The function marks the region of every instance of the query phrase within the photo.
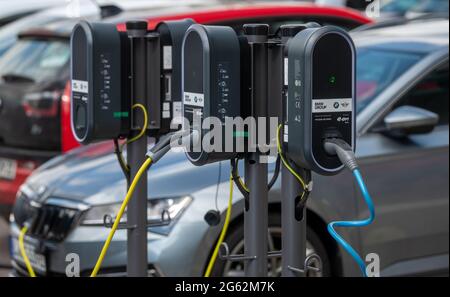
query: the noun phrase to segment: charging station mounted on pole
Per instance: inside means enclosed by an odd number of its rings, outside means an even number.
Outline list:
[[[283,98],[283,124],[280,128],[279,150],[284,156],[284,165],[282,173],[282,226],[284,234],[282,241],[282,276],[306,276],[310,270],[320,271],[322,267],[316,267],[320,260],[316,255],[306,255],[306,206],[309,194],[312,190],[312,180],[311,171],[323,175],[337,174],[344,166],[336,154],[330,154],[325,149],[326,139],[339,138],[350,144],[353,151],[355,144],[355,91],[355,50],[352,40],[345,31],[333,26],[321,26],[316,23],[303,24],[282,26],[280,30],[284,49],[283,66],[284,77]]]
[[[71,38],[72,57],[71,62],[72,95],[71,106],[71,124],[76,139],[83,144],[104,140],[113,139],[116,145],[116,153],[125,175],[129,181],[128,195],[134,196],[132,200],[125,199],[122,209],[127,206],[128,221],[125,227],[128,231],[127,248],[134,251],[128,254],[127,272],[129,276],[145,276],[147,272],[147,227],[166,225],[166,220],[147,222],[147,173],[142,169],[145,165],[147,169],[168,151],[168,145],[160,145],[161,151],[149,151],[147,145],[147,136],[158,139],[170,132],[177,131],[180,123],[172,125],[174,119],[181,117],[181,46],[185,31],[194,23],[191,19],[182,21],[162,22],[152,31],[147,31],[148,24],[144,21],[127,22],[125,32],[119,32],[114,24],[81,22],[74,28]],[[105,220],[105,225],[112,229],[91,276],[96,276],[119,221],[107,225]],[[122,150],[118,144],[118,138],[127,138],[127,165],[122,156]]]
[[[130,122],[129,118],[131,102],[129,94],[129,65],[121,62],[129,56],[129,46],[127,34],[123,32],[118,32],[113,24],[80,22],[73,30],[71,41],[72,56],[71,63],[71,82],[72,98],[71,102],[72,124],[72,129],[77,140],[82,143],[117,138],[128,135]]]
[[[145,44],[144,48],[146,53],[137,63],[144,63],[146,71],[144,77],[132,77],[132,48],[137,46],[130,39],[127,32],[119,32],[114,24],[81,22],[74,27],[71,40],[72,58],[71,62],[72,102],[71,100],[72,126],[75,136],[78,141],[85,144],[96,141],[127,137],[132,129],[136,126],[131,108],[135,100],[132,96],[132,78],[146,81],[145,98],[141,98],[145,103],[149,118],[147,132],[148,136],[159,137],[179,128],[171,129],[172,119],[182,117],[181,94],[181,47],[184,33],[193,22],[192,20],[161,22],[154,31],[146,32],[143,38]]]
[[[236,33],[231,27],[213,26],[205,26],[196,24],[187,29],[183,45],[182,63],[183,67],[182,81],[183,99],[183,110],[184,116],[188,121],[191,130],[196,130],[204,137],[210,131],[210,126],[205,127],[203,120],[213,117],[219,120],[222,127],[221,151],[206,152],[202,147],[203,137],[200,136],[200,147],[198,151],[192,149],[187,152],[188,159],[194,164],[199,166],[208,163],[231,159],[236,157],[237,151],[225,152],[225,122],[226,118],[234,118],[242,116],[241,101],[241,51],[239,38]],[[199,121],[195,121],[196,116]]]
[[[344,166],[337,156],[328,154],[324,148],[324,140],[332,138],[340,138],[349,144],[355,150],[355,48],[351,39],[344,30],[331,26],[321,27],[306,28],[297,34],[288,44],[287,55],[285,62],[288,82],[287,115],[284,126],[284,140],[287,156],[299,166],[313,171],[320,174],[330,175],[338,173]]]
[[[248,24],[243,27],[244,34],[240,35],[230,27],[197,25],[190,20],[161,22],[154,31],[148,31],[146,22],[127,22],[127,32],[119,32],[113,24],[80,22],[73,30],[71,41],[72,98],[71,102],[72,128],[77,140],[84,143],[110,139],[128,138],[128,152],[129,174],[133,179],[122,208],[126,207],[129,198],[134,195],[127,209],[128,249],[128,276],[145,276],[147,268],[147,222],[147,181],[146,170],[170,150],[171,136],[183,137],[188,136],[196,142],[186,153],[188,159],[196,166],[232,159],[232,182],[237,184],[245,199],[244,220],[244,255],[229,255],[227,245],[220,259],[231,261],[244,261],[246,276],[267,276],[267,258],[282,256],[282,276],[305,276],[310,269],[321,270],[310,266],[310,260],[317,255],[306,257],[306,203],[311,189],[311,171],[323,175],[335,175],[346,166],[354,173],[371,211],[371,217],[365,221],[349,222],[350,226],[364,226],[370,224],[374,217],[373,205],[358,169],[354,155],[355,145],[355,48],[350,37],[345,31],[333,26],[321,26],[315,23],[282,26],[274,36],[270,34],[269,26],[264,24]],[[236,139],[262,128],[257,120],[254,127],[241,127],[233,125],[231,131],[226,129],[226,119],[245,118],[249,116],[255,118],[276,116],[279,120],[277,139],[278,157],[283,161],[282,178],[282,251],[268,251],[267,233],[268,227],[268,193],[278,176],[277,171],[268,186],[267,153],[260,149],[268,144],[258,144],[254,152],[247,146],[239,152]],[[329,224],[329,232],[356,260],[363,271],[364,263],[354,250],[333,230],[333,226],[348,226],[343,222],[334,222]],[[205,151],[204,144],[218,139],[205,139],[217,123],[221,128],[220,150]],[[96,275],[113,234],[118,225],[119,219],[114,225],[93,272]],[[236,174],[236,165],[239,158],[245,158],[245,182]],[[140,133],[160,140],[148,151],[146,137],[140,137]],[[133,110],[137,104],[144,109],[145,117]],[[231,150],[226,144],[227,137],[233,141]],[[141,124],[143,118],[148,119],[147,126]],[[232,202],[232,188],[231,184],[229,206]],[[218,123],[206,122],[213,117]],[[218,244],[213,254],[220,253]],[[219,245],[226,231],[224,226]],[[214,220],[220,223],[220,214]],[[230,207],[225,216],[229,219]]]
[[[266,186],[267,176],[267,164],[259,164],[261,155],[258,150],[254,153],[244,152],[246,163],[246,182],[250,193],[242,193],[246,197],[244,223],[245,254],[241,255],[223,255],[222,260],[245,261],[246,276],[267,276],[267,257],[283,256],[283,276],[305,276],[310,269],[321,270],[310,265],[311,260],[318,260],[316,255],[306,257],[306,201],[312,188],[311,171],[324,175],[337,174],[344,166],[340,156],[326,148],[332,138],[348,144],[347,149],[353,152],[355,147],[355,50],[352,40],[344,30],[331,26],[323,27],[316,23],[282,26],[277,36],[269,36],[269,26],[262,24],[250,24],[243,27],[245,41],[240,46],[235,32],[230,28],[195,25],[187,31],[183,48],[183,98],[184,116],[194,125],[193,117],[195,113],[203,118],[210,116],[232,117],[241,116],[266,117],[277,115],[282,122],[282,136],[279,153],[285,155],[282,186],[282,224],[284,232],[282,252],[267,253],[266,235],[268,208],[261,205],[268,203]],[[201,151],[187,154],[189,160],[197,165],[239,157],[237,153],[208,153]],[[240,76],[248,76],[248,82],[239,84]],[[227,98],[228,109],[224,107],[222,98]],[[239,113],[239,105],[248,107]],[[221,73],[226,74],[227,80],[221,80]],[[269,100],[279,100],[278,106]],[[238,96],[245,93],[248,87],[248,96]],[[238,59],[245,52],[246,59]],[[225,94],[220,86],[227,86]],[[204,135],[204,128],[196,127]],[[268,108],[282,111],[278,114]],[[283,78],[273,77],[282,74]],[[218,110],[224,111],[219,115]]]

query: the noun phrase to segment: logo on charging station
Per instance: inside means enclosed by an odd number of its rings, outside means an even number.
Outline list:
[[[196,93],[184,92],[183,99],[183,103],[186,105],[194,106],[199,107],[204,107],[204,94],[198,93]]]
[[[342,112],[351,112],[352,110],[352,99],[350,98],[342,98],[340,99],[318,99],[312,100],[312,112],[315,113],[321,113]]]
[[[77,80],[72,80],[72,90],[73,92],[77,92],[85,94],[88,94],[88,83],[87,81]]]

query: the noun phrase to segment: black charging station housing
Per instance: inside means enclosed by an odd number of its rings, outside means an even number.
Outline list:
[[[183,44],[182,65],[183,115],[190,123],[190,128],[200,132],[200,140],[203,144],[204,136],[210,131],[209,127],[194,127],[194,114],[201,117],[201,121],[210,117],[217,117],[222,124],[222,151],[206,152],[201,144],[198,151],[190,149],[186,154],[189,160],[194,164],[199,166],[212,162],[235,158],[238,153],[234,151],[230,152],[225,152],[225,121],[226,117],[233,118],[241,116],[241,58],[240,41],[236,33],[231,27],[213,26],[206,26],[194,24],[186,32]]]
[[[181,83],[182,75],[181,71],[182,65],[182,45],[185,34],[189,27],[195,23],[190,19],[184,19],[186,20],[160,22],[155,30],[159,33],[160,71],[159,79],[160,81],[160,92],[159,96],[161,102],[160,125],[158,135],[162,135],[179,129],[182,123],[182,96]]]
[[[82,21],[73,28],[71,39],[71,90],[72,94],[71,107],[72,128],[76,140],[84,144],[94,141],[117,138],[128,134],[129,128],[129,118],[130,102],[128,85],[129,69],[128,64],[120,62],[129,56],[129,47],[126,33],[119,33],[114,24],[102,23],[91,23]]]
[[[299,166],[324,175],[331,175],[336,174],[344,168],[337,156],[328,154],[324,149],[324,140],[328,138],[340,138],[346,141],[355,151],[355,62],[355,48],[351,38],[346,32],[339,28],[331,26],[304,29],[288,42],[287,56],[285,62],[285,74],[288,86],[287,107],[284,130],[283,140],[287,156]]]
[[[147,32],[143,37],[129,37],[127,32],[119,32],[114,24],[102,23],[91,23],[83,21],[76,25],[72,33],[71,42],[72,57],[71,64],[72,98],[71,102],[72,118],[72,129],[77,140],[85,144],[92,142],[123,137],[127,137],[131,129],[141,129],[132,125],[132,115],[131,107],[134,101],[131,94],[133,79],[142,79],[146,81],[145,103],[149,119],[147,130],[148,136],[159,137],[172,131],[178,130],[183,121],[177,121],[175,126],[171,127],[172,119],[183,117],[181,102],[182,93],[181,86],[181,64],[182,44],[185,32],[194,22],[189,19],[184,20],[160,22],[154,31]],[[143,48],[141,57],[132,57],[132,46]],[[132,65],[140,65],[145,65],[145,71],[138,74],[132,71]]]

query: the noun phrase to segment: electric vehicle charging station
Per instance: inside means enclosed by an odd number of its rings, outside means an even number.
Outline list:
[[[244,35],[240,40],[235,31],[230,28],[194,25],[186,33],[183,52],[184,61],[183,90],[183,107],[185,116],[189,119],[193,113],[198,112],[205,117],[215,114],[210,111],[222,110],[219,116],[224,122],[225,117],[233,118],[239,116],[243,118],[250,116],[256,118],[260,117],[268,118],[268,44],[269,26],[262,24],[244,25]],[[244,242],[245,250],[244,255],[220,255],[221,259],[233,261],[245,261],[246,276],[267,276],[268,187],[266,187],[268,174],[267,164],[259,161],[263,155],[257,147],[253,153],[241,152],[240,157],[245,156],[245,174],[248,186],[248,193],[245,193],[246,199],[244,226]],[[209,157],[210,162],[238,158],[237,152],[225,153],[212,152]],[[187,153],[189,160],[196,165],[202,165],[209,161],[199,162],[201,156]],[[250,77],[249,82],[240,78],[245,76],[247,70]],[[203,86],[194,88],[198,81],[203,82]],[[201,106],[195,103],[196,98],[201,98]],[[257,131],[259,126],[248,129]],[[234,133],[243,131],[232,131]],[[197,80],[193,81],[194,76]]]
[[[86,144],[91,142],[109,139],[128,138],[127,161],[128,165],[124,163],[121,150],[117,151],[122,168],[128,179],[128,184],[133,197],[127,207],[128,218],[126,226],[119,226],[120,217],[112,225],[112,218],[107,223],[105,218],[105,225],[114,229],[112,233],[118,228],[125,228],[128,232],[127,249],[134,252],[128,253],[127,275],[132,276],[147,276],[147,227],[165,225],[168,221],[163,218],[156,222],[147,222],[147,177],[146,170],[140,170],[141,165],[150,159],[155,162],[169,150],[163,144],[157,147],[161,152],[147,150],[147,136],[155,137],[156,141],[167,133],[177,131],[170,126],[173,119],[181,116],[181,42],[185,32],[194,21],[188,20],[181,21],[163,22],[158,25],[155,31],[149,32],[145,21],[127,22],[127,32],[118,32],[115,25],[82,22],[74,28],[71,40],[72,56],[71,64],[72,94],[71,107],[73,131],[78,141]],[[102,261],[112,235],[101,254],[98,264]],[[96,265],[93,275],[97,273],[100,265]],[[130,179],[137,182],[130,185]],[[141,112],[134,112],[138,107]]]
[[[154,32],[148,32],[146,22],[128,22],[128,32],[119,32],[113,24],[80,22],[74,29],[71,40],[72,53],[71,74],[73,103],[72,104],[72,127],[77,140],[85,144],[97,141],[129,136],[131,130],[140,130],[137,124],[132,111],[132,103],[137,103],[137,99],[132,99],[139,97],[143,99],[142,103],[147,109],[149,119],[147,130],[148,135],[158,138],[172,131],[170,127],[171,120],[181,116],[181,42],[188,27],[193,24],[193,20],[184,20],[159,23]],[[145,81],[145,85],[140,95],[135,94],[137,81]]]
[[[355,94],[355,49],[353,43],[347,33],[339,28],[331,27],[322,27],[306,28],[297,34],[289,43],[287,60],[288,82],[287,114],[285,124],[284,141],[287,145],[286,152],[287,156],[303,168],[325,175],[337,174],[344,166],[340,161],[337,155],[331,155],[326,152],[323,144],[325,139],[339,138],[347,142],[355,151],[355,115],[354,108],[356,103]],[[289,138],[289,130],[297,132],[294,137]]]
[[[322,27],[314,23],[281,28],[284,43],[286,47],[284,53],[284,72],[285,76],[283,97],[284,109],[282,135],[279,135],[280,149],[285,152],[284,162],[290,164],[283,167],[282,178],[282,227],[284,231],[282,250],[283,258],[282,275],[287,276],[305,275],[309,269],[318,269],[308,264],[317,256],[313,255],[306,258],[306,214],[305,209],[309,193],[312,189],[311,170],[319,174],[335,174],[344,167],[336,155],[332,156],[325,151],[324,144],[325,139],[336,137],[344,137],[354,150],[355,114],[353,110],[355,103],[355,50],[350,37],[343,31],[334,27]],[[289,167],[302,178],[298,178],[290,171]]]
[[[246,190],[236,173],[232,178],[245,197],[244,228],[244,255],[230,255],[227,244],[219,241],[225,251],[219,258],[230,261],[244,261],[246,276],[267,276],[267,258],[282,256],[282,276],[306,276],[308,270],[321,270],[310,265],[312,260],[320,260],[317,255],[306,256],[306,203],[312,188],[311,171],[324,175],[336,174],[346,166],[353,172],[369,206],[371,217],[365,221],[335,222],[329,224],[328,229],[331,235],[355,258],[365,275],[364,263],[357,253],[334,231],[333,226],[362,226],[370,224],[374,218],[374,211],[370,196],[359,173],[354,155],[355,145],[355,50],[352,40],[345,31],[331,26],[322,27],[315,23],[284,26],[280,27],[280,36],[269,38],[269,26],[262,24],[244,25],[243,29],[248,47],[241,46],[241,53],[247,50],[247,60],[242,59],[238,68],[249,70],[249,109],[247,114],[240,116],[262,117],[267,118],[274,114],[284,123],[278,127],[277,140],[278,153],[284,165],[282,173],[282,251],[267,253],[268,207],[267,164],[260,161],[264,154],[258,149],[254,152],[247,151],[237,157],[245,157]],[[210,83],[210,75],[216,81],[214,70],[223,68],[210,65],[213,55],[219,52],[216,39],[208,34],[215,31],[211,28],[197,25],[198,36],[186,35],[183,51],[184,58],[193,56],[196,48],[198,54],[194,64],[184,62],[183,91],[183,105],[185,116],[194,113],[199,106],[192,102],[201,97],[202,106],[215,111],[220,105],[213,87],[194,89],[201,92],[192,94],[193,84],[188,76],[195,76],[201,73],[201,81]],[[236,96],[230,99],[235,101],[233,106],[244,106]],[[230,33],[235,45],[231,53],[236,55],[237,39]],[[194,159],[188,153],[188,157],[195,165],[203,165]],[[227,63],[238,63],[238,59],[229,59]],[[221,116],[234,117],[234,113],[225,113]],[[222,158],[210,159],[214,161],[226,159],[225,154]],[[238,84],[230,84],[232,88],[239,88]],[[278,106],[268,99],[278,100]],[[231,90],[238,95],[242,90]],[[242,83],[241,88],[245,89],[247,85]],[[269,106],[275,106],[274,110],[269,110]],[[232,160],[232,168],[237,161]],[[204,110],[198,110],[202,116]]]
[[[227,244],[219,240],[215,253],[223,260],[245,262],[245,276],[267,277],[267,258],[282,256],[282,276],[305,276],[308,269],[321,269],[309,266],[309,262],[315,255],[306,258],[306,202],[312,188],[311,171],[324,175],[337,174],[345,165],[354,172],[358,168],[353,154],[355,146],[355,50],[350,37],[342,30],[329,26],[321,27],[316,23],[282,26],[278,35],[269,36],[269,26],[264,24],[248,24],[243,27],[244,34],[240,36],[230,27],[196,25],[190,20],[160,23],[154,31],[148,33],[146,21],[127,22],[127,33],[118,33],[114,26],[82,23],[74,29],[72,39],[72,126],[77,139],[84,143],[107,139],[128,138],[127,166],[121,158],[121,151],[116,152],[121,166],[129,180],[129,190],[115,221],[110,218],[108,226],[112,228],[92,275],[96,275],[126,206],[128,218],[125,228],[128,232],[127,246],[128,254],[127,272],[129,276],[145,276],[147,272],[147,227],[167,224],[163,217],[159,222],[147,222],[147,169],[169,151],[174,135],[179,138],[189,136],[202,146],[205,134],[211,131],[202,121],[211,116],[218,118],[223,132],[226,118],[267,118],[274,115],[282,123],[277,130],[278,165],[282,160],[282,251],[268,252],[267,232],[268,228],[268,192],[278,177],[279,167],[268,185],[267,155],[259,143],[253,152],[246,145],[243,151],[238,151],[234,140],[241,134],[249,138],[241,126],[232,131],[233,141],[232,151],[187,151],[187,158],[194,164],[200,166],[213,162],[232,160],[231,186],[234,182],[245,197],[244,226],[244,255],[229,255]],[[190,127],[182,129],[181,134],[174,134],[170,123],[182,113]],[[237,159],[245,159],[245,183],[237,176]],[[355,175],[370,207],[370,198],[358,171]],[[148,151],[146,134],[160,141]],[[372,223],[374,213],[371,207],[371,219],[351,223],[355,226]],[[342,244],[343,240],[334,231],[331,223],[328,231]],[[250,132],[269,127],[259,127],[259,121],[254,122],[255,127],[248,127]],[[354,250],[349,252],[358,260]],[[220,237],[226,232],[225,224]],[[201,120],[196,124],[195,115]],[[341,221],[334,224],[344,226]]]
[[[126,64],[121,63],[122,58],[130,54],[126,33],[117,31],[114,25],[99,23],[93,23],[81,22],[74,28],[71,40],[71,45],[73,54],[71,67],[72,79],[72,130],[77,140],[82,143],[88,143],[94,140],[110,139],[128,135],[129,131],[129,122],[128,118],[130,106],[127,81],[129,76],[129,70]]]
[[[220,120],[222,128],[222,135],[225,136],[225,118],[241,116],[240,71],[240,58],[241,52],[238,36],[232,28],[219,26],[204,26],[195,24],[187,30],[183,44],[183,78],[182,82],[183,98],[183,112],[190,125],[191,130],[197,130],[202,136],[208,133],[210,129],[203,129],[202,124],[204,119],[215,117]],[[185,154],[191,162],[198,166],[213,162],[235,158],[237,153],[233,150],[232,152],[225,152],[225,137],[223,137],[221,151],[206,152],[201,145],[198,151],[189,151]],[[200,120],[197,124],[194,118],[197,116]],[[200,145],[204,142],[201,137]]]

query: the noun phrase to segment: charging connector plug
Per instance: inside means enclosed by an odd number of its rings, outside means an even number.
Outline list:
[[[184,131],[180,131],[173,133],[171,133],[165,136],[147,152],[146,156],[152,159],[153,165],[157,162],[165,155],[170,151],[171,147],[175,147],[178,146],[179,141],[186,138],[190,138],[191,143],[198,143],[200,139],[198,131],[195,130],[191,131],[182,130]]]
[[[367,276],[365,261],[351,245],[345,241],[343,237],[336,232],[335,227],[362,227],[370,225],[375,220],[375,208],[371,197],[360,172],[356,160],[355,155],[350,145],[343,140],[338,138],[329,138],[324,141],[324,148],[327,153],[331,155],[337,155],[341,162],[352,172],[364,198],[369,210],[370,215],[367,219],[352,221],[336,221],[329,223],[327,228],[329,233],[354,259],[357,263],[363,275]]]
[[[355,155],[351,147],[348,143],[341,139],[337,138],[329,138],[324,141],[324,148],[326,152],[330,155],[337,155],[340,160],[349,170],[353,172],[354,170],[358,168]]]

